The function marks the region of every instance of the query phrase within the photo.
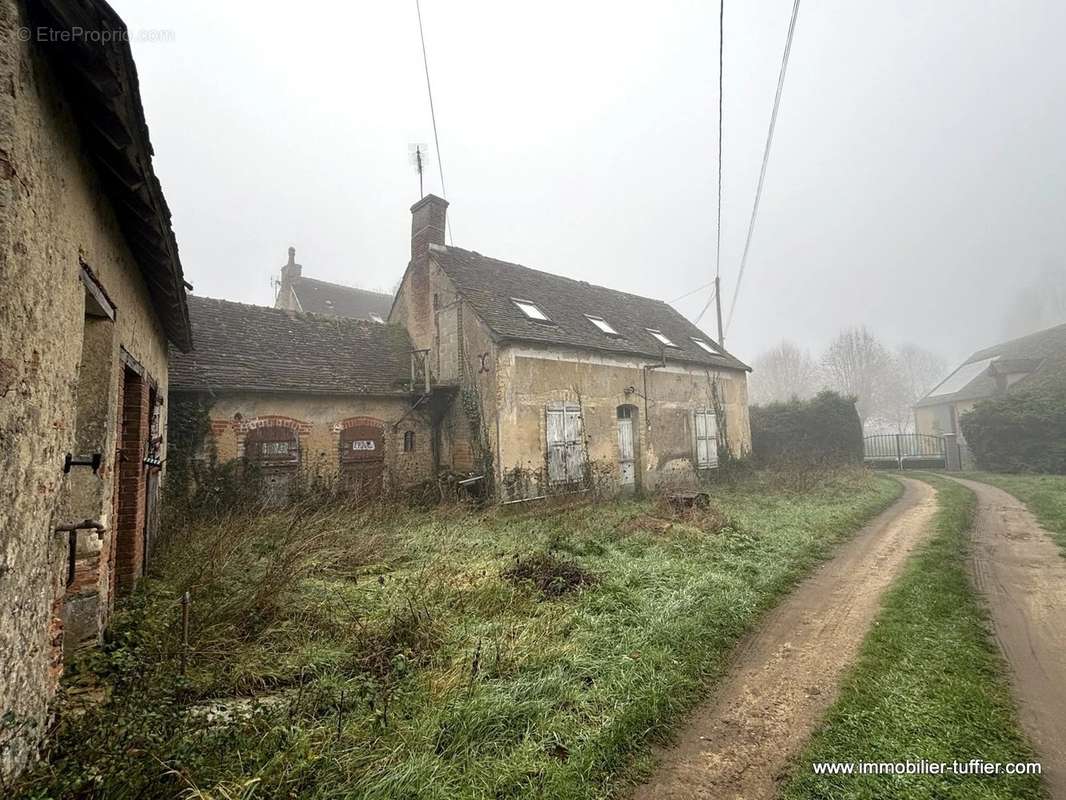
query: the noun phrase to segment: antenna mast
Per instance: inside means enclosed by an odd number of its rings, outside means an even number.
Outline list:
[[[418,174],[420,199],[424,196],[423,181],[423,177],[425,166],[425,152],[428,147],[424,144],[409,144],[409,159],[411,164],[415,169]]]

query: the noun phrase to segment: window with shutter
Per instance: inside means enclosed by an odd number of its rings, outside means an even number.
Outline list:
[[[702,469],[718,467],[718,449],[716,416],[713,410],[696,410],[695,415],[696,455],[697,468]]]
[[[552,404],[546,410],[546,426],[548,478],[551,483],[564,483],[577,481],[582,478],[585,462],[585,454],[580,406],[573,404]]]

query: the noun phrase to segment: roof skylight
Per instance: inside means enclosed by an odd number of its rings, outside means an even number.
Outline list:
[[[531,301],[515,298],[511,298],[514,305],[519,308],[527,318],[540,322],[552,322],[546,314],[540,307]]]
[[[602,332],[611,336],[621,336],[621,334],[609,323],[601,317],[585,314],[586,318]]]
[[[647,332],[653,336],[658,341],[662,344],[669,347],[678,347],[677,345],[659,330],[655,329],[647,328]]]
[[[376,322],[374,323],[384,324],[385,320],[379,314],[371,312],[369,316],[370,316],[371,321]]]
[[[714,348],[708,341],[699,338],[691,337],[692,341],[705,351],[713,355],[720,355],[719,351]]]

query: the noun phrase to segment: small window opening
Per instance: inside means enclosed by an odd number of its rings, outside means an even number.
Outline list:
[[[669,347],[677,347],[677,345],[665,335],[663,334],[661,330],[646,328],[647,332],[653,336],[658,341],[662,344]]]
[[[614,327],[603,318],[601,317],[589,315],[585,315],[588,320],[602,332],[608,335],[613,336],[620,337],[621,335]]]
[[[540,322],[551,322],[551,320],[541,308],[531,301],[516,298],[512,298],[512,302],[521,310],[526,317],[532,320]]]
[[[404,434],[403,447],[403,451],[409,453],[414,451],[415,447],[415,431],[406,431]]]

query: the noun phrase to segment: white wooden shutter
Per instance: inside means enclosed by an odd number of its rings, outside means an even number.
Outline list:
[[[582,479],[585,462],[585,455],[583,433],[583,424],[580,405],[566,405],[565,410],[565,428],[564,433],[566,441],[566,480],[575,481]]]
[[[566,450],[565,427],[565,409],[561,406],[549,406],[546,410],[546,433],[548,476],[549,482],[562,482],[566,480]]]
[[[718,450],[716,417],[713,411],[707,410],[699,410],[695,412],[696,446],[697,467],[702,469],[717,467],[718,463]]]

